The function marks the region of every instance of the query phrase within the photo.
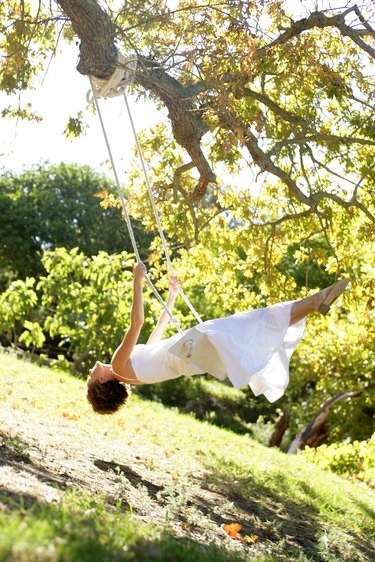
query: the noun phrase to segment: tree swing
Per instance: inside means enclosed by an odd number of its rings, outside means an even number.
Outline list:
[[[91,89],[87,94],[87,102],[95,104],[112,168],[126,224],[137,263],[141,262],[140,256],[122,188],[118,176],[112,150],[109,141],[99,103],[98,98],[116,97],[122,95],[124,99],[138,154],[143,171],[146,185],[162,245],[167,265],[170,275],[174,275],[173,265],[169,254],[168,247],[162,227],[151,186],[148,176],[144,159],[139,142],[132,115],[126,94],[128,88],[133,82],[137,66],[137,56],[124,57],[118,50],[117,57],[117,66],[113,74],[107,79],[102,79],[89,75]],[[195,328],[183,332],[178,319],[174,317],[172,313],[154,285],[147,273],[145,274],[146,281],[157,299],[168,315],[170,320],[182,336],[177,343],[172,346],[169,351],[182,359],[189,359],[202,370],[222,380],[226,378],[225,368],[215,348],[206,335]],[[203,322],[201,318],[181,288],[179,293],[199,324]]]

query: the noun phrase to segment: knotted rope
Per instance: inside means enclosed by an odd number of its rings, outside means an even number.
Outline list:
[[[86,98],[89,104],[94,102],[94,96],[98,97],[115,97],[124,94],[133,81],[137,67],[137,60],[136,56],[125,57],[122,53],[118,51],[117,56],[118,56],[117,65],[112,75],[107,79],[102,79],[94,76],[90,76],[91,86],[92,89],[87,92]]]
[[[99,117],[103,133],[111,163],[122,206],[132,245],[137,261],[141,261],[122,189],[118,176],[111,149],[98,101],[98,97],[115,97],[123,94],[139,157],[145,177],[146,185],[157,225],[170,275],[174,275],[172,263],[170,258],[166,241],[146,168],[144,159],[138,139],[132,116],[126,95],[126,91],[133,81],[137,66],[137,58],[133,56],[127,57],[118,52],[118,61],[119,65],[109,79],[101,79],[96,77],[90,76],[91,91],[88,92],[86,98],[89,103],[95,103]],[[181,333],[178,319],[173,316],[152,282],[146,273],[146,280],[160,303],[166,311],[170,319]],[[183,299],[190,309],[197,321],[202,324],[202,320],[190,302],[188,298],[180,288],[179,292]]]

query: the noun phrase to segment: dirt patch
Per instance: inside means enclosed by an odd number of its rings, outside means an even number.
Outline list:
[[[201,487],[206,475],[203,470],[195,472],[188,481],[181,482],[170,472],[166,471],[157,447],[153,450],[135,441],[130,448],[118,439],[102,439],[99,446],[97,435],[81,428],[73,420],[65,419],[47,423],[42,419],[31,422],[19,411],[0,412],[0,491],[3,509],[18,508],[21,502],[26,507],[42,502],[58,502],[66,489],[77,489],[102,496],[110,506],[118,506],[121,499],[121,509],[131,510],[134,516],[145,522],[169,529],[177,536],[188,536],[196,541],[205,542],[210,534],[210,540],[222,545],[222,541],[232,541],[220,526],[225,522],[229,522],[234,514],[234,506],[220,493]],[[228,519],[223,518],[223,506],[229,505]],[[244,522],[250,515],[243,513]],[[222,511],[219,516],[218,505]],[[237,508],[236,517],[240,516]]]
[[[320,560],[317,539],[323,532],[318,513],[311,506],[287,497],[275,487],[266,487],[259,482],[254,481],[250,472],[232,481],[224,470],[220,474],[220,463],[212,470],[194,457],[188,470],[184,465],[180,470],[176,467],[181,465],[178,454],[164,449],[152,441],[144,442],[139,438],[122,439],[110,434],[109,423],[92,430],[88,424],[80,424],[77,416],[48,417],[46,412],[34,409],[32,422],[28,413],[4,407],[0,412],[0,508],[7,511],[23,506],[28,507],[38,503],[58,503],[66,491],[73,489],[93,495],[99,495],[106,501],[108,508],[129,511],[140,521],[168,529],[177,537],[187,537],[198,543],[207,544],[227,545],[230,550],[239,550],[260,555],[279,550],[294,559],[301,550],[308,553],[312,560]],[[231,539],[223,528],[223,523],[240,522],[242,536],[257,536],[256,545]],[[365,544],[358,547],[369,560],[368,548]],[[134,433],[138,435],[136,426]]]

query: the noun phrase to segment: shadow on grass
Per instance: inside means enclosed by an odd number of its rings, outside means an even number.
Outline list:
[[[222,504],[230,501],[233,505],[233,516],[242,526],[244,534],[258,534],[260,542],[268,541],[278,543],[282,553],[289,560],[300,560],[301,552],[312,561],[320,562],[326,560],[375,561],[375,551],[370,536],[361,536],[346,529],[352,550],[357,550],[358,558],[348,557],[345,549],[350,544],[342,540],[340,548],[335,545],[329,545],[329,551],[323,552],[321,541],[327,526],[322,523],[323,517],[318,509],[307,498],[316,498],[316,489],[304,481],[300,481],[300,490],[307,496],[306,500],[292,498],[290,492],[290,482],[281,472],[273,476],[272,486],[265,485],[256,480],[251,473],[241,477],[237,472],[231,473],[230,468],[224,466],[220,471],[220,462],[214,465],[206,464],[207,469],[211,470],[210,474],[205,476],[205,482],[199,481],[201,488],[220,494]],[[214,520],[218,498],[213,506],[202,493],[201,498],[195,498],[196,505]],[[324,505],[330,499],[321,495],[319,505]],[[343,533],[343,528],[339,527],[339,532]]]
[[[23,452],[20,448],[24,447],[25,451],[29,445],[26,443],[22,443],[17,439],[18,444],[17,448],[9,444],[3,443],[0,449],[0,464],[1,470],[7,466],[17,473],[23,472],[40,482],[61,489],[66,489],[71,478],[67,475],[57,474],[54,472],[49,470],[40,463],[37,463],[31,459],[27,452]]]
[[[192,505],[203,515],[219,527],[224,523],[236,522],[242,524],[241,536],[257,534],[262,545],[267,541],[277,544],[282,544],[283,560],[300,560],[301,549],[309,558],[309,560],[323,561],[318,546],[318,538],[323,534],[323,530],[317,521],[318,512],[310,506],[288,499],[282,494],[278,494],[266,487],[257,483],[250,474],[245,478],[231,478],[226,471],[218,472],[216,465],[214,470],[202,481],[199,477],[195,479],[199,487],[199,494],[193,494],[191,490],[175,490],[176,497],[180,494],[186,494],[187,502],[178,515],[177,519],[184,522],[186,506]],[[164,490],[164,486],[157,486],[126,466],[121,464],[97,459],[93,464],[102,470],[124,475],[131,485],[136,487],[140,484],[146,487],[148,493],[152,498],[160,503],[160,498],[156,494]],[[228,512],[226,517],[218,511],[218,506],[233,504],[232,513]],[[286,483],[280,474],[279,487],[285,492]]]
[[[58,472],[43,466],[43,459],[37,461],[28,454],[29,443],[21,441],[19,437],[12,439],[0,433],[0,474],[7,476],[1,480],[0,495],[0,502],[7,512],[30,509],[45,502],[47,497],[52,501],[57,501],[60,491],[66,491],[73,488],[81,489],[85,488],[85,483],[76,477],[65,473]]]
[[[17,489],[16,483],[2,486],[0,494],[0,526],[3,531],[0,535],[0,562],[37,559],[41,562],[49,560],[54,549],[64,562],[118,562],[130,560],[164,562],[186,562],[192,560],[199,562],[224,562],[229,560],[227,547],[207,546],[197,541],[184,538],[177,539],[170,533],[142,525],[123,510],[123,502],[117,506],[107,504],[107,498],[88,496],[83,488],[73,490],[68,487],[68,478],[61,477],[32,461],[27,453],[27,444],[17,440],[16,447],[3,444],[0,450],[0,471],[5,467],[10,467],[15,475],[24,475],[25,486],[32,476],[34,483],[38,481],[65,492],[53,503],[46,503],[40,491],[34,494],[24,489]],[[125,465],[97,459],[93,462],[97,468],[106,472],[110,471],[125,476],[132,486],[144,485],[153,498],[164,488],[150,482]],[[244,562],[250,560],[245,556],[230,553],[230,560],[234,562]],[[19,532],[20,520],[28,533],[22,537]]]
[[[221,382],[208,375],[204,375],[197,377],[183,377],[155,385],[142,385],[132,391],[143,399],[160,402],[167,407],[178,408],[180,413],[188,413],[215,426],[228,429],[238,434],[250,434],[249,424],[256,422],[260,415],[268,417],[275,411],[275,407],[262,397],[255,399],[249,389],[242,389],[233,393],[232,385],[228,384],[231,392],[223,393],[223,388],[227,386],[225,382]]]
[[[20,512],[6,513],[0,510],[0,524],[3,532],[0,536],[0,562],[15,562],[21,560],[36,560],[44,562],[52,558],[69,562],[119,562],[133,560],[140,562],[152,561],[157,562],[187,562],[192,560],[199,562],[250,562],[250,558],[245,554],[231,553],[225,546],[221,547],[202,544],[192,539],[176,538],[166,531],[160,532],[150,526],[142,525],[129,515],[110,509],[99,499],[88,498],[83,496],[82,500],[75,494],[72,502],[68,495],[59,505],[36,504],[28,505],[28,501],[20,495],[17,500]],[[20,534],[19,529],[20,519],[24,528],[28,530],[27,534]],[[261,557],[262,562],[268,559]]]
[[[19,511],[23,512],[25,509],[28,510],[35,507],[35,505],[39,502],[39,498],[31,494],[23,493],[22,494],[9,489],[4,486],[1,486],[0,495],[0,501],[1,509],[9,513],[11,511]]]
[[[145,479],[133,470],[127,466],[114,462],[105,461],[100,459],[93,460],[95,466],[101,470],[106,471],[104,472],[112,471],[116,474],[121,474],[129,481],[132,486],[137,487],[140,485],[146,486],[149,496],[156,500],[157,493],[163,490],[163,486],[156,485]]]

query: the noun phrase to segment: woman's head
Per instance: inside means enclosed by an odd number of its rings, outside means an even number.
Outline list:
[[[90,375],[87,382],[87,398],[95,412],[102,414],[111,414],[118,410],[126,401],[129,394],[126,386],[122,383],[114,378],[110,366],[97,361],[93,369],[90,369]]]

